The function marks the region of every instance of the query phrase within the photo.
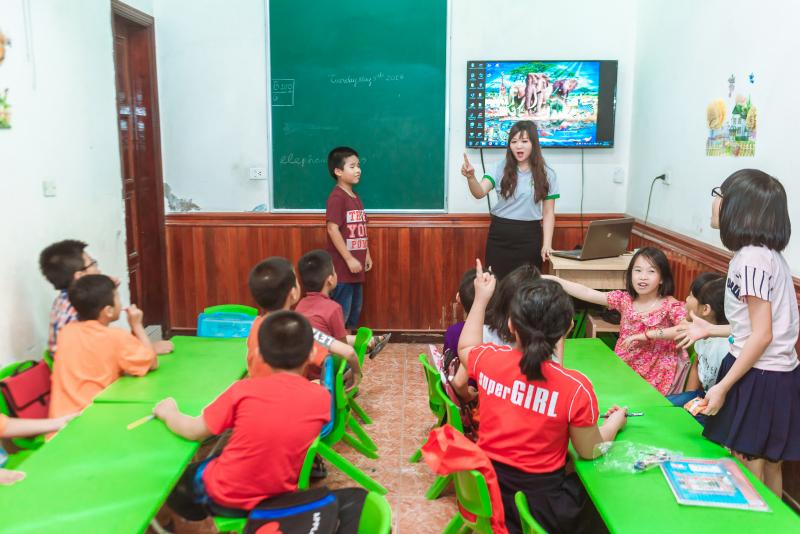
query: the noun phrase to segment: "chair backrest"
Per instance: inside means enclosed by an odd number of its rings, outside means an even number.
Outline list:
[[[475,470],[468,471],[460,471],[453,473],[453,479],[457,497],[459,504],[467,511],[475,515],[479,519],[488,520],[492,514],[492,507],[488,489],[485,479],[481,473]]]
[[[322,363],[321,383],[328,391],[331,397],[330,421],[324,426],[320,434],[323,438],[330,434],[334,427],[336,419],[336,401],[335,397],[336,391],[335,385],[336,377],[336,368],[334,356],[328,355]]]
[[[547,534],[547,532],[533,517],[530,512],[526,496],[521,490],[515,493],[515,503],[517,507],[521,522],[523,534]]]
[[[368,345],[373,336],[373,332],[368,327],[360,327],[357,332],[353,346],[361,366],[363,367],[365,355],[368,347]]]
[[[429,398],[434,396],[437,409],[442,409],[445,417],[441,422],[446,421],[457,430],[463,433],[463,424],[459,407],[452,400],[446,392],[441,382],[440,374],[428,361],[425,355],[421,353],[420,360],[425,370],[426,380],[428,382]],[[430,408],[433,412],[433,407]]]
[[[388,501],[380,494],[373,492],[369,492],[366,496],[359,521],[358,530],[358,534],[389,534],[391,530],[392,513]]]
[[[445,420],[446,414],[446,408],[438,392],[441,387],[441,383],[439,373],[429,363],[426,354],[422,353],[419,356],[419,361],[421,362],[425,376],[428,393],[429,406],[432,412],[438,419],[440,424]]]
[[[348,363],[343,359],[332,355],[327,358],[332,359],[335,371],[333,385],[332,397],[334,405],[333,412],[333,425],[330,431],[327,435],[322,436],[323,441],[331,445],[339,441],[346,431],[350,408],[346,394],[344,384],[344,374]]]
[[[250,306],[238,304],[223,304],[221,305],[211,306],[204,309],[203,313],[209,314],[220,313],[239,313],[255,317],[258,317],[258,309]]]
[[[304,490],[308,489],[311,471],[312,470],[318,446],[320,441],[318,436],[312,443],[307,450],[306,456],[300,472],[298,476],[298,490]]]

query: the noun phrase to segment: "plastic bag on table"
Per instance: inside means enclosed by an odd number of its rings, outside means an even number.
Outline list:
[[[683,453],[660,447],[627,441],[612,441],[601,443],[595,446],[596,464],[599,471],[612,472],[637,473],[645,471],[666,461],[678,459],[683,457]]]

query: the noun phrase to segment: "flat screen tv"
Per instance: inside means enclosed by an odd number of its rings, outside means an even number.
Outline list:
[[[578,61],[572,60],[550,61],[498,61],[476,60],[467,62],[466,145],[472,148],[495,148],[507,146],[508,131],[514,123],[520,120],[532,120],[537,124],[541,146],[545,148],[613,148],[617,74],[617,61]]]

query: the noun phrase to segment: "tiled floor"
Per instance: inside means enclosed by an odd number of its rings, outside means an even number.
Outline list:
[[[375,422],[365,428],[378,447],[379,459],[373,460],[364,457],[342,442],[334,448],[390,490],[387,497],[393,511],[393,534],[439,534],[455,513],[456,505],[452,486],[436,501],[425,500],[424,494],[435,477],[425,463],[409,464],[408,459],[426,439],[435,421],[428,408],[427,390],[418,357],[421,352],[427,352],[427,345],[403,344],[389,344],[375,360],[366,361],[358,402]],[[356,485],[335,468],[329,466],[329,474],[325,482],[331,488]]]

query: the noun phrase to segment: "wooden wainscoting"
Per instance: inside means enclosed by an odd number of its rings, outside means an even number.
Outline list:
[[[442,330],[456,320],[455,294],[462,273],[472,265],[476,257],[483,258],[489,220],[488,215],[372,215],[369,224],[370,251],[376,267],[368,274],[362,322],[376,329],[407,330]],[[295,263],[306,251],[325,247],[326,235],[323,214],[271,214],[203,213],[199,214],[170,214],[166,221],[167,267],[170,323],[174,332],[189,332],[195,329],[198,314],[207,306],[223,303],[242,303],[254,305],[247,288],[248,271],[259,261],[273,255],[285,256]],[[619,217],[619,213],[583,215],[558,214],[553,246],[569,250],[582,241],[581,221],[585,227],[592,220]]]

